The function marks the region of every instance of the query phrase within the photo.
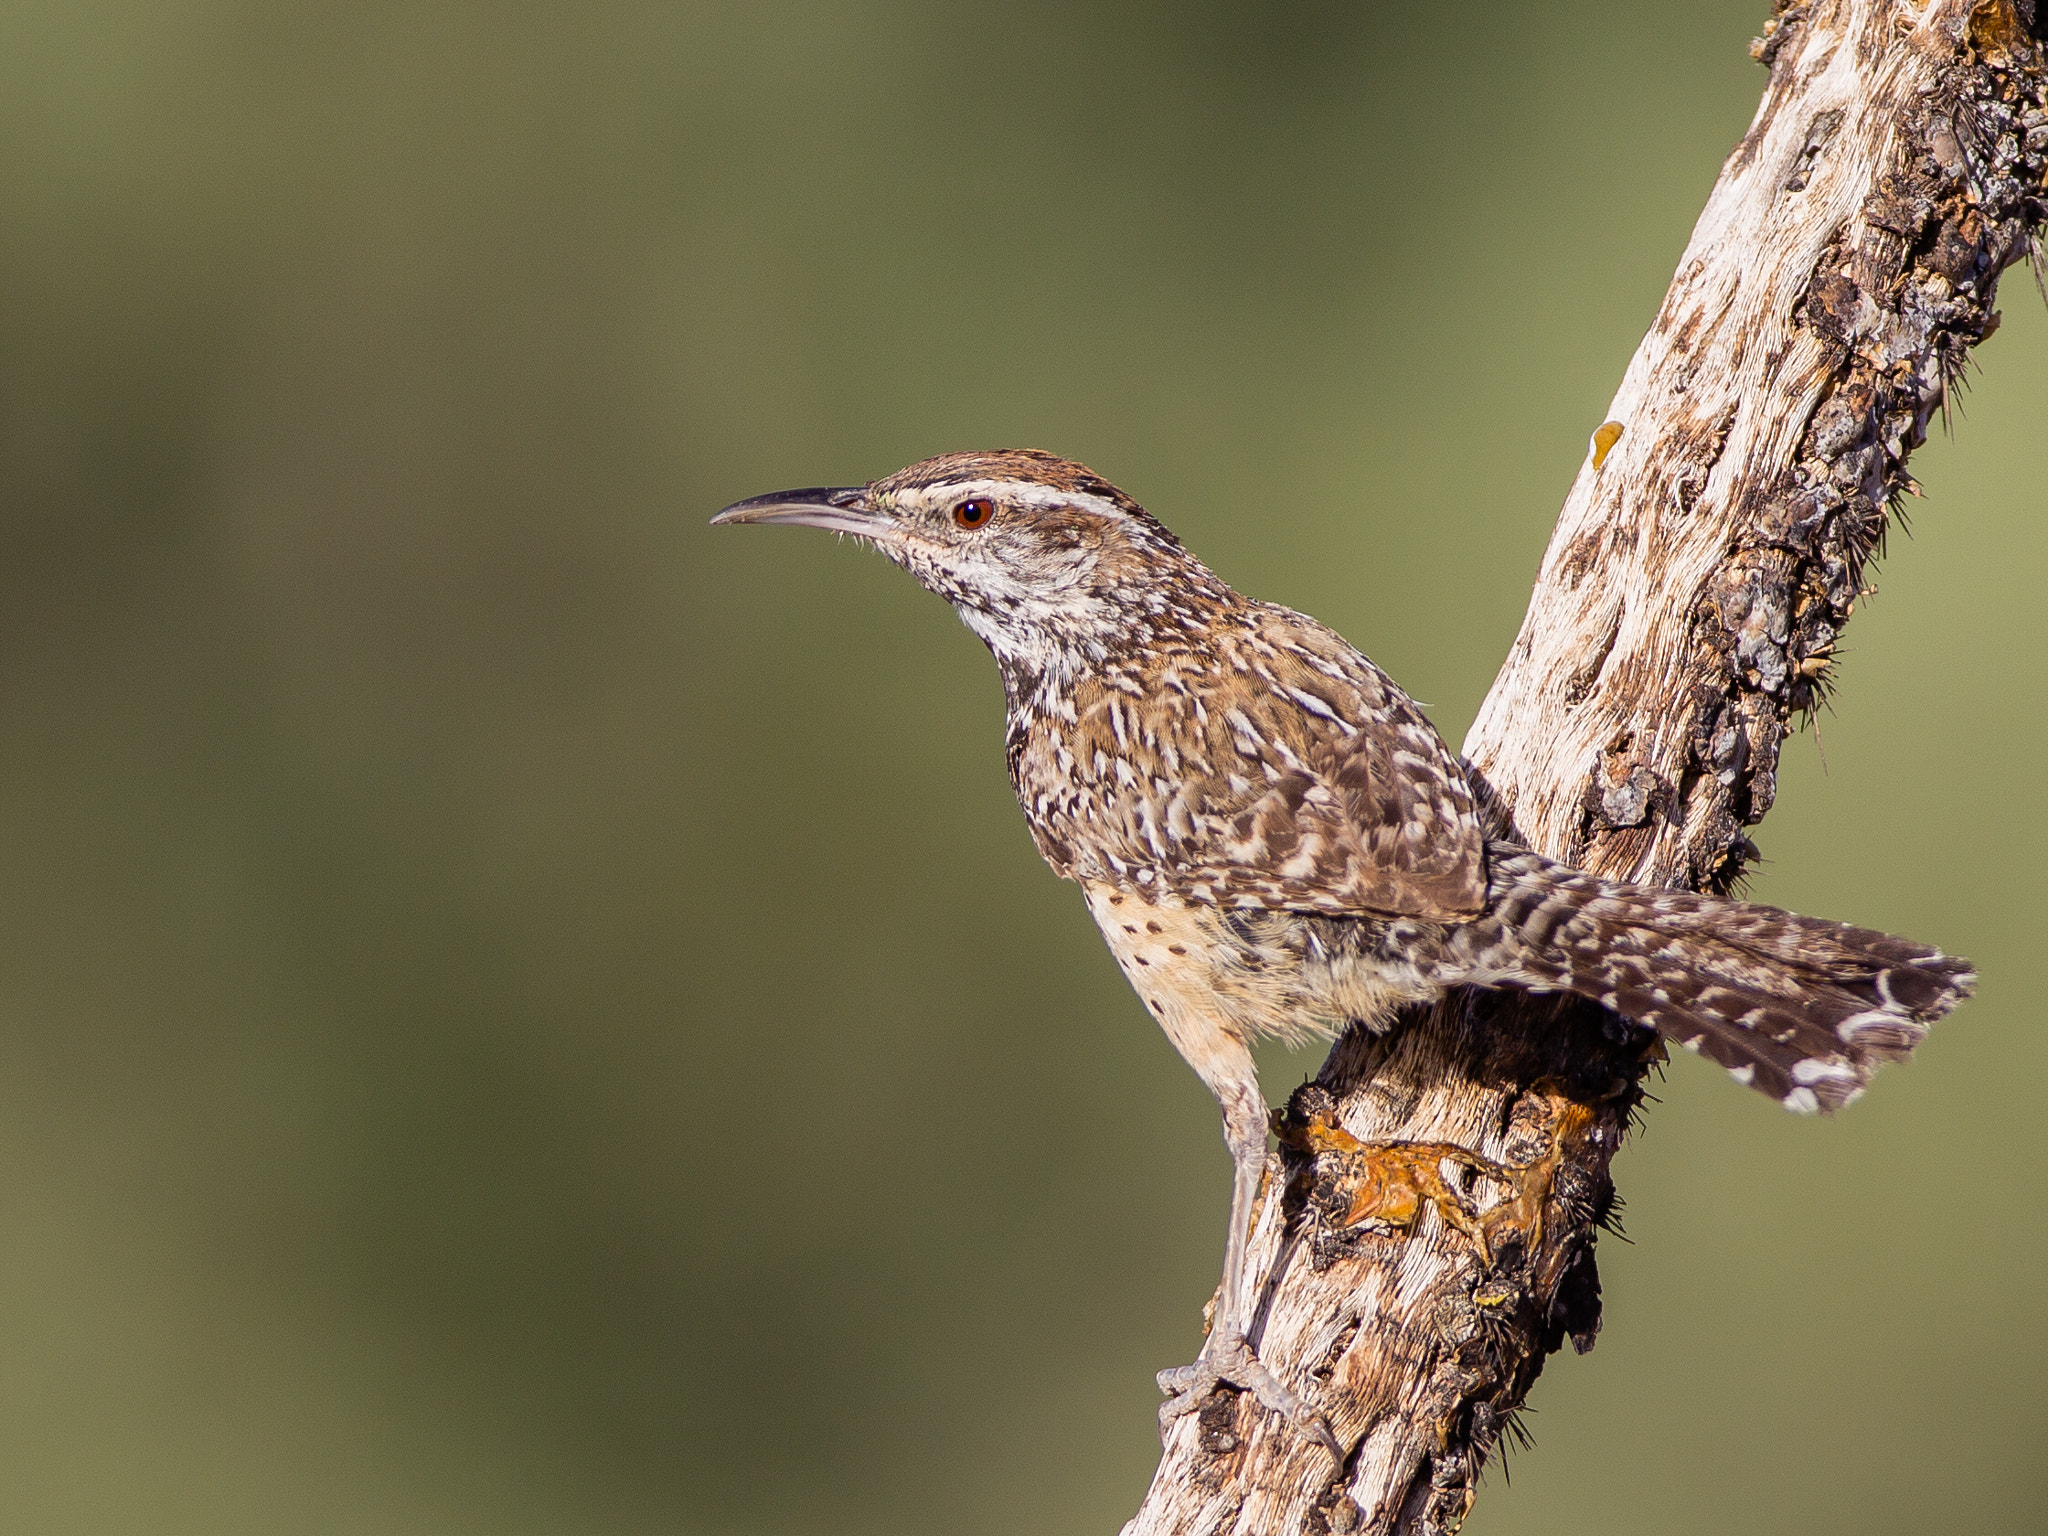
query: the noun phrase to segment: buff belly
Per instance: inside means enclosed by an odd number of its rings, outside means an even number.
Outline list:
[[[1333,1033],[1354,1019],[1377,1028],[1402,1004],[1441,996],[1443,984],[1408,963],[1388,965],[1380,956],[1389,925],[1369,918],[1348,919],[1260,909],[1225,912],[1170,896],[1153,897],[1107,883],[1083,884],[1090,911],[1123,972],[1177,1049],[1207,1079],[1206,1064],[1237,1054],[1252,1037],[1275,1036],[1293,1044]],[[1432,925],[1402,924],[1402,937],[1412,944],[1417,926],[1443,932]]]

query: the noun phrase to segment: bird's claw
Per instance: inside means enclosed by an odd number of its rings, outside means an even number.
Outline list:
[[[1342,1465],[1345,1455],[1325,1421],[1265,1366],[1242,1337],[1213,1332],[1194,1364],[1160,1370],[1155,1380],[1168,1399],[1159,1409],[1160,1432],[1163,1440],[1176,1420],[1198,1410],[1219,1387],[1227,1385],[1251,1391],[1262,1405],[1304,1431]]]

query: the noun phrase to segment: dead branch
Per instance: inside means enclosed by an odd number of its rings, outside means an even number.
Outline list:
[[[1753,125],[1726,162],[1654,324],[1637,351],[1561,514],[1523,627],[1465,746],[1517,839],[1594,872],[1650,883],[1725,890],[1754,850],[1744,832],[1770,809],[1783,733],[1826,689],[1833,652],[1899,497],[1915,490],[1904,466],[1974,346],[1993,332],[1998,274],[2034,249],[2048,155],[2048,79],[2032,0],[1783,0],[1754,53],[1771,73]],[[1487,993],[1442,1006],[1387,1037],[1347,1036],[1285,1110],[1254,1241],[1255,1347],[1324,1410],[1349,1456],[1339,1472],[1312,1442],[1230,1392],[1178,1423],[1130,1536],[1187,1533],[1452,1533],[1471,1507],[1479,1474],[1549,1355],[1567,1338],[1589,1350],[1601,1321],[1594,1241],[1614,1201],[1609,1168],[1659,1048],[1651,1036],[1587,1005]]]

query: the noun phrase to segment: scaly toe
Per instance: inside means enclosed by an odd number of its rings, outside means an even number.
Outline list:
[[[1265,1366],[1242,1338],[1212,1335],[1195,1363],[1160,1371],[1156,1379],[1160,1390],[1170,1396],[1158,1411],[1162,1439],[1176,1420],[1197,1410],[1221,1386],[1228,1385],[1252,1391],[1262,1405],[1307,1433],[1341,1466],[1345,1456],[1327,1424]]]
[[[1181,1397],[1192,1389],[1201,1375],[1198,1363],[1184,1366],[1163,1369],[1156,1374],[1155,1380],[1159,1391],[1170,1397]],[[1215,1380],[1212,1372],[1208,1387],[1213,1388]]]
[[[1176,1420],[1199,1409],[1223,1382],[1222,1376],[1213,1368],[1198,1360],[1195,1364],[1160,1371],[1156,1378],[1159,1388],[1169,1399],[1160,1406],[1158,1416],[1162,1442]]]

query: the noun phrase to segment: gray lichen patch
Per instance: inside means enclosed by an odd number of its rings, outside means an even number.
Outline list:
[[[1777,749],[1787,728],[1822,702],[1833,680],[1834,651],[1905,497],[1918,493],[1905,465],[1960,382],[1968,351],[1997,329],[1992,299],[1999,273],[2032,252],[2048,158],[2048,125],[2038,72],[1988,60],[1950,74],[1943,93],[1904,117],[1886,165],[1859,211],[1818,260],[1793,325],[1825,343],[1829,376],[1788,470],[1757,497],[1733,559],[1694,612],[1702,671],[1719,674],[1719,688],[1704,691],[1693,733],[1692,762],[1721,798],[1695,846],[1693,869],[1724,887],[1740,873],[1746,841],[1738,830],[1761,819],[1774,798]]]

